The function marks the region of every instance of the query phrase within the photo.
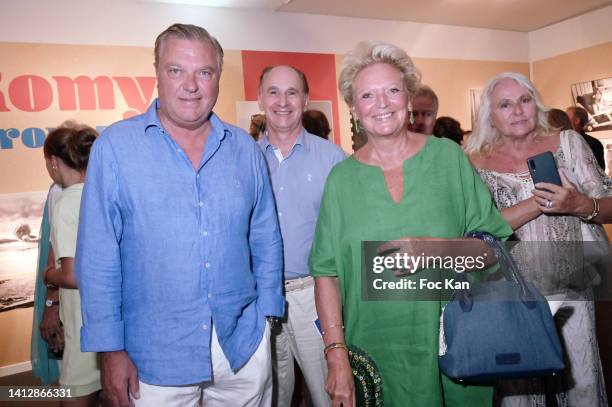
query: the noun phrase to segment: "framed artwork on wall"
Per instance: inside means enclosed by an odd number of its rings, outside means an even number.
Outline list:
[[[589,115],[589,121],[586,127],[586,132],[592,132],[612,130],[612,78],[603,78],[574,84],[571,86],[572,98],[574,104],[585,109]]]
[[[4,194],[0,195],[0,312],[9,310],[19,307],[27,307],[33,305],[37,258],[38,252],[38,237],[46,195],[46,191]]]

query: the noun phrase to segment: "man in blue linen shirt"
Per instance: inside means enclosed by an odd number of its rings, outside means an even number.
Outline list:
[[[323,341],[314,323],[317,317],[314,299],[314,280],[309,276],[308,261],[325,181],[332,167],[346,156],[335,144],[306,132],[302,125],[302,117],[308,98],[308,85],[305,75],[300,71],[287,65],[265,68],[261,75],[258,96],[259,106],[266,116],[266,132],[258,143],[264,152],[270,171],[281,231],[283,238],[285,292],[287,303],[287,314],[280,329],[273,332],[274,406],[290,407],[294,384],[294,357],[303,373],[314,405],[318,407],[328,406],[332,403],[325,391],[326,367],[323,352]]]
[[[269,335],[265,316],[280,317],[285,312],[281,281],[282,247],[273,197],[264,158],[254,141],[243,131],[221,121],[212,111],[218,95],[223,53],[221,46],[204,28],[176,23],[158,36],[155,46],[155,64],[159,97],[145,114],[113,124],[104,132],[91,153],[83,197],[76,260],[78,282],[82,299],[83,321],[81,343],[83,351],[101,352],[102,389],[110,405],[198,405],[201,397],[206,405],[269,406],[272,386]]]

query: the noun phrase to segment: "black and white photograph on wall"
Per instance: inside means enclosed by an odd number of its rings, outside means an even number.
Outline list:
[[[586,127],[586,131],[589,132],[612,130],[612,78],[604,78],[573,84],[571,88],[574,104],[583,108],[589,113],[589,121]]]
[[[4,194],[0,195],[0,312],[20,307],[28,307],[33,305],[37,258],[38,252],[38,237],[46,195],[45,191]]]

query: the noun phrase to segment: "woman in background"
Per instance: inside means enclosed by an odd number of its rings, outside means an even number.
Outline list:
[[[560,109],[553,108],[548,111],[547,115],[549,124],[551,128],[558,130],[572,130],[573,128],[571,121],[567,113]]]
[[[64,336],[59,317],[59,294],[57,288],[48,288],[44,282],[44,273],[47,267],[55,262],[50,240],[50,228],[52,208],[62,192],[61,187],[54,183],[49,190],[45,204],[39,235],[39,243],[37,267],[37,273],[35,283],[34,308],[31,348],[31,361],[33,375],[41,380],[42,384],[49,385],[55,382],[59,376],[59,367],[57,359],[63,349]]]
[[[598,224],[612,222],[612,180],[603,174],[585,140],[573,130],[559,131],[549,125],[547,110],[533,84],[521,74],[506,72],[492,78],[483,91],[477,125],[466,146],[470,159],[488,186],[498,207],[520,241],[532,242],[514,255],[524,274],[533,281],[548,298],[571,298],[575,301],[564,301],[556,316],[566,354],[566,367],[560,383],[547,383],[541,379],[504,380],[499,387],[503,406],[548,406],[545,393],[556,394],[557,406],[584,407],[603,407],[608,405],[595,331],[594,307],[591,288],[573,286],[576,267],[576,256],[568,250],[555,250],[552,244],[544,245],[540,242],[579,242],[583,240],[581,224],[586,223],[597,229],[602,229]],[[544,152],[553,152],[559,170],[563,186],[546,183],[533,185],[527,165],[527,158]],[[602,240],[608,241],[603,233]]]
[[[264,134],[266,127],[266,118],[264,114],[255,114],[251,116],[251,121],[249,129],[249,133],[253,138],[256,142]]]
[[[75,399],[69,405],[88,406],[97,406],[98,392],[101,388],[97,357],[96,353],[85,353],[80,351],[80,330],[82,323],[80,297],[75,278],[74,263],[81,196],[90,150],[97,136],[96,131],[89,127],[64,126],[55,129],[47,136],[44,146],[44,153],[47,170],[55,183],[62,186],[63,190],[53,209],[51,229],[51,242],[55,259],[55,263],[47,267],[44,277],[46,283],[59,288],[59,300],[60,318],[63,325],[65,342],[63,356],[60,366],[60,385],[69,386]]]
[[[307,110],[303,113],[302,120],[303,127],[305,128],[308,133],[316,135],[327,140],[331,130],[329,123],[326,116],[322,111],[316,110],[312,110]]]
[[[433,133],[436,137],[447,138],[462,146],[463,140],[464,132],[461,127],[460,123],[456,119],[447,116],[443,116],[436,119],[433,130]]]

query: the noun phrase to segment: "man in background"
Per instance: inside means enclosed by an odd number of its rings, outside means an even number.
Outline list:
[[[323,351],[323,340],[315,324],[317,316],[314,298],[314,280],[309,274],[308,261],[326,178],[333,166],[345,157],[343,151],[335,144],[307,132],[302,125],[302,115],[308,100],[308,84],[305,76],[301,71],[289,66],[277,66],[264,69],[261,75],[258,96],[259,107],[266,115],[266,131],[258,143],[264,153],[271,176],[283,243],[284,267],[284,288],[287,304],[287,313],[279,330],[272,335],[274,385],[274,406],[290,407],[294,384],[294,358],[302,370],[313,404],[317,407],[329,406],[331,402],[325,391],[326,367]]]
[[[581,107],[575,106],[569,106],[566,110],[574,130],[582,135],[582,136],[588,144],[592,151],[598,163],[602,170],[605,170],[605,161],[603,144],[596,138],[589,135],[584,131],[589,119],[587,111]]]
[[[411,119],[409,123],[409,130],[427,135],[432,135],[437,115],[439,103],[438,102],[438,98],[434,91],[429,86],[421,85],[414,94],[411,101],[412,110],[411,111]]]

